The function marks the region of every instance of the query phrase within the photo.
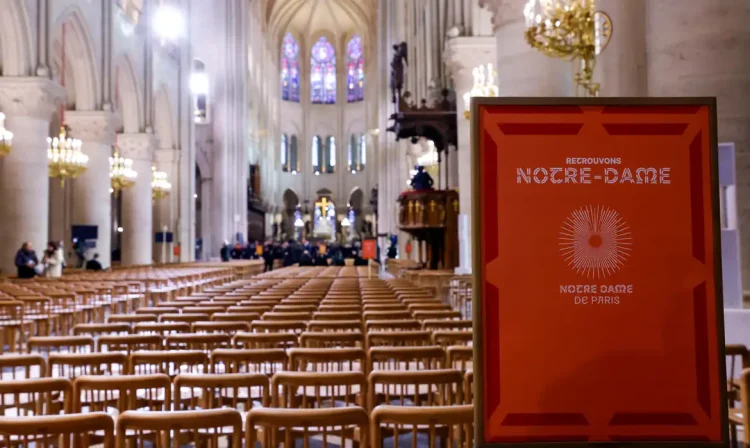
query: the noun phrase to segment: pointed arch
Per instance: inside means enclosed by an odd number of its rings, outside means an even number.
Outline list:
[[[36,51],[34,47],[28,15],[24,0],[9,0],[0,17],[0,36],[1,72],[2,76],[30,76],[34,74],[34,62],[36,55]]]
[[[55,35],[53,49],[56,66],[61,67],[63,27],[65,31],[65,39],[66,73],[69,69],[72,73],[73,86],[75,93],[74,101],[76,110],[95,110],[99,108],[101,101],[101,85],[99,81],[98,64],[90,31],[79,6],[70,4],[60,15],[54,25]]]
[[[115,68],[115,105],[122,118],[123,129],[125,133],[138,133],[143,129],[142,98],[141,91],[137,82],[131,59],[128,55],[123,54],[116,59]]]
[[[170,99],[168,90],[166,85],[162,84],[157,91],[154,98],[154,130],[159,140],[159,144],[161,148],[174,148],[177,142],[176,135],[176,124]]]

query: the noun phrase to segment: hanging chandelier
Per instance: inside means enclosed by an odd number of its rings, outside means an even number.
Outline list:
[[[151,182],[153,201],[159,200],[169,195],[171,191],[172,185],[168,180],[167,173],[162,171],[157,171],[156,167],[152,165],[152,182]]]
[[[13,134],[5,129],[4,123],[5,121],[5,114],[0,113],[0,158],[9,154],[12,148],[12,142]]]
[[[495,82],[496,73],[493,69],[492,63],[485,66],[479,65],[473,69],[473,86],[471,90],[464,93],[463,97],[465,105],[464,116],[468,121],[470,118],[471,97],[498,97],[498,88]]]
[[[89,157],[81,151],[82,141],[67,137],[67,130],[65,126],[61,126],[59,137],[47,137],[48,149],[49,177],[56,178],[60,178],[63,188],[66,179],[73,179],[77,178],[87,170]]]
[[[113,192],[120,191],[132,187],[135,183],[137,176],[137,172],[132,168],[133,164],[133,160],[128,158],[124,158],[120,156],[118,151],[116,149],[114,156],[109,158],[110,168],[110,173],[111,185]]]

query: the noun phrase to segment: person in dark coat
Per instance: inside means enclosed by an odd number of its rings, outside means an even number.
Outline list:
[[[269,242],[264,247],[263,253],[264,265],[264,272],[268,272],[273,270],[273,266],[275,257],[275,248],[273,244]]]
[[[98,252],[97,254],[94,254],[93,259],[87,261],[86,266],[85,264],[85,269],[89,271],[94,271],[96,272],[104,270],[101,264],[98,260],[99,256]]]
[[[310,254],[306,249],[302,254],[301,254],[299,262],[299,266],[304,267],[309,267],[314,266],[313,260]]]
[[[38,260],[30,242],[25,242],[16,254],[15,260],[15,264],[17,268],[17,275],[19,279],[29,279],[36,276],[35,268],[38,264]]]
[[[230,249],[228,243],[225,241],[222,246],[220,250],[220,256],[222,261],[224,262],[228,262],[230,258]]]

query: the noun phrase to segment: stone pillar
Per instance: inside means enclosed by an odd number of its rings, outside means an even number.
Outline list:
[[[110,192],[111,182],[109,175],[109,159],[115,139],[116,126],[119,120],[115,114],[107,111],[68,111],[65,116],[65,121],[70,127],[71,136],[82,141],[82,150],[89,158],[88,170],[80,177],[72,182],[72,198],[71,225],[97,226],[98,236],[95,247],[87,251],[86,256],[88,260],[97,252],[103,267],[109,267],[111,263],[112,201]]]
[[[645,6],[646,0],[598,0],[597,9],[607,13],[611,18],[615,28],[608,46],[597,58],[594,76],[594,81],[600,83],[600,96],[623,97],[642,97],[647,95],[645,24]]]
[[[160,148],[155,151],[155,164],[158,171],[166,172],[168,181],[172,184],[172,191],[168,196],[155,202],[153,206],[153,226],[154,232],[163,232],[164,227],[167,226],[167,232],[172,232],[173,236],[173,243],[154,243],[154,260],[159,263],[167,263],[173,261],[173,249],[177,234],[177,216],[179,192],[177,187],[177,183],[179,172],[179,150],[168,148]]]
[[[49,133],[50,121],[57,103],[64,97],[64,91],[61,86],[45,78],[27,77],[10,78],[3,76],[0,80],[0,108],[7,116],[5,127],[14,134],[12,152],[0,160],[0,203],[3,207],[0,223],[0,273],[7,275],[16,275],[14,260],[15,254],[24,241],[30,241],[40,258],[48,240],[49,198],[47,147],[46,139]]]
[[[574,69],[570,62],[566,60],[548,57],[530,46],[525,39],[525,21],[523,10],[528,0],[481,0],[480,5],[487,7],[492,15],[497,45],[497,82],[500,96],[570,96],[574,95],[573,77]]]
[[[472,181],[471,158],[473,157],[471,145],[471,123],[464,115],[463,93],[472,90],[473,84],[473,68],[490,63],[496,68],[496,39],[492,37],[458,37],[449,40],[446,49],[444,59],[450,70],[458,101],[457,107],[458,165],[458,187],[460,208],[459,225],[459,257],[460,265],[456,270],[456,274],[472,274],[471,244],[471,215]]]
[[[716,97],[718,105],[718,141],[734,143],[736,148],[737,174],[737,198],[744,287],[750,286],[750,125],[750,58],[747,50],[750,46],[750,29],[746,26],[750,19],[750,9],[746,0],[699,1],[690,3],[690,8],[681,0],[661,0],[657,2],[646,1],[646,34],[649,96],[675,96],[679,97],[702,96]]]
[[[153,134],[143,133],[136,134],[119,134],[117,140],[121,156],[133,159],[133,168],[138,174],[136,184],[122,192],[122,225],[123,229],[122,238],[121,258],[123,266],[140,265],[147,265],[152,263],[152,243],[154,236],[153,228],[152,211],[151,169],[153,158],[153,152],[156,145],[156,138]]]

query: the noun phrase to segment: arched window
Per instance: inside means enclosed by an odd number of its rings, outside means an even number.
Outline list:
[[[312,143],[311,151],[312,157],[312,163],[315,174],[319,175],[322,169],[321,162],[324,158],[322,152],[321,138],[318,136],[313,136]]]
[[[198,59],[194,59],[193,64],[193,71],[190,76],[190,87],[194,100],[194,121],[197,123],[207,123],[209,120],[208,95],[209,91],[209,80],[204,62]]]
[[[281,160],[282,171],[286,172],[290,171],[289,167],[288,148],[288,138],[286,134],[282,134],[281,137],[280,158]]]
[[[364,98],[364,66],[362,42],[360,36],[355,34],[348,43],[347,48],[347,102],[353,102],[362,101]]]
[[[282,44],[281,55],[281,78],[282,100],[295,102],[299,102],[300,96],[299,71],[298,59],[299,53],[299,46],[297,42],[294,38],[291,33],[287,32],[284,37]]]
[[[334,173],[336,164],[336,147],[335,138],[330,135],[326,137],[325,146],[325,160],[324,173]]]
[[[296,135],[292,135],[289,141],[289,152],[288,156],[289,164],[292,174],[297,174],[300,170],[298,155],[298,139]]]
[[[322,35],[312,47],[311,58],[311,102],[315,104],[334,104],[336,101],[336,60],[334,46]]]
[[[348,152],[348,169],[353,173],[355,173],[364,170],[366,162],[366,136],[362,133],[353,133],[350,138]]]

